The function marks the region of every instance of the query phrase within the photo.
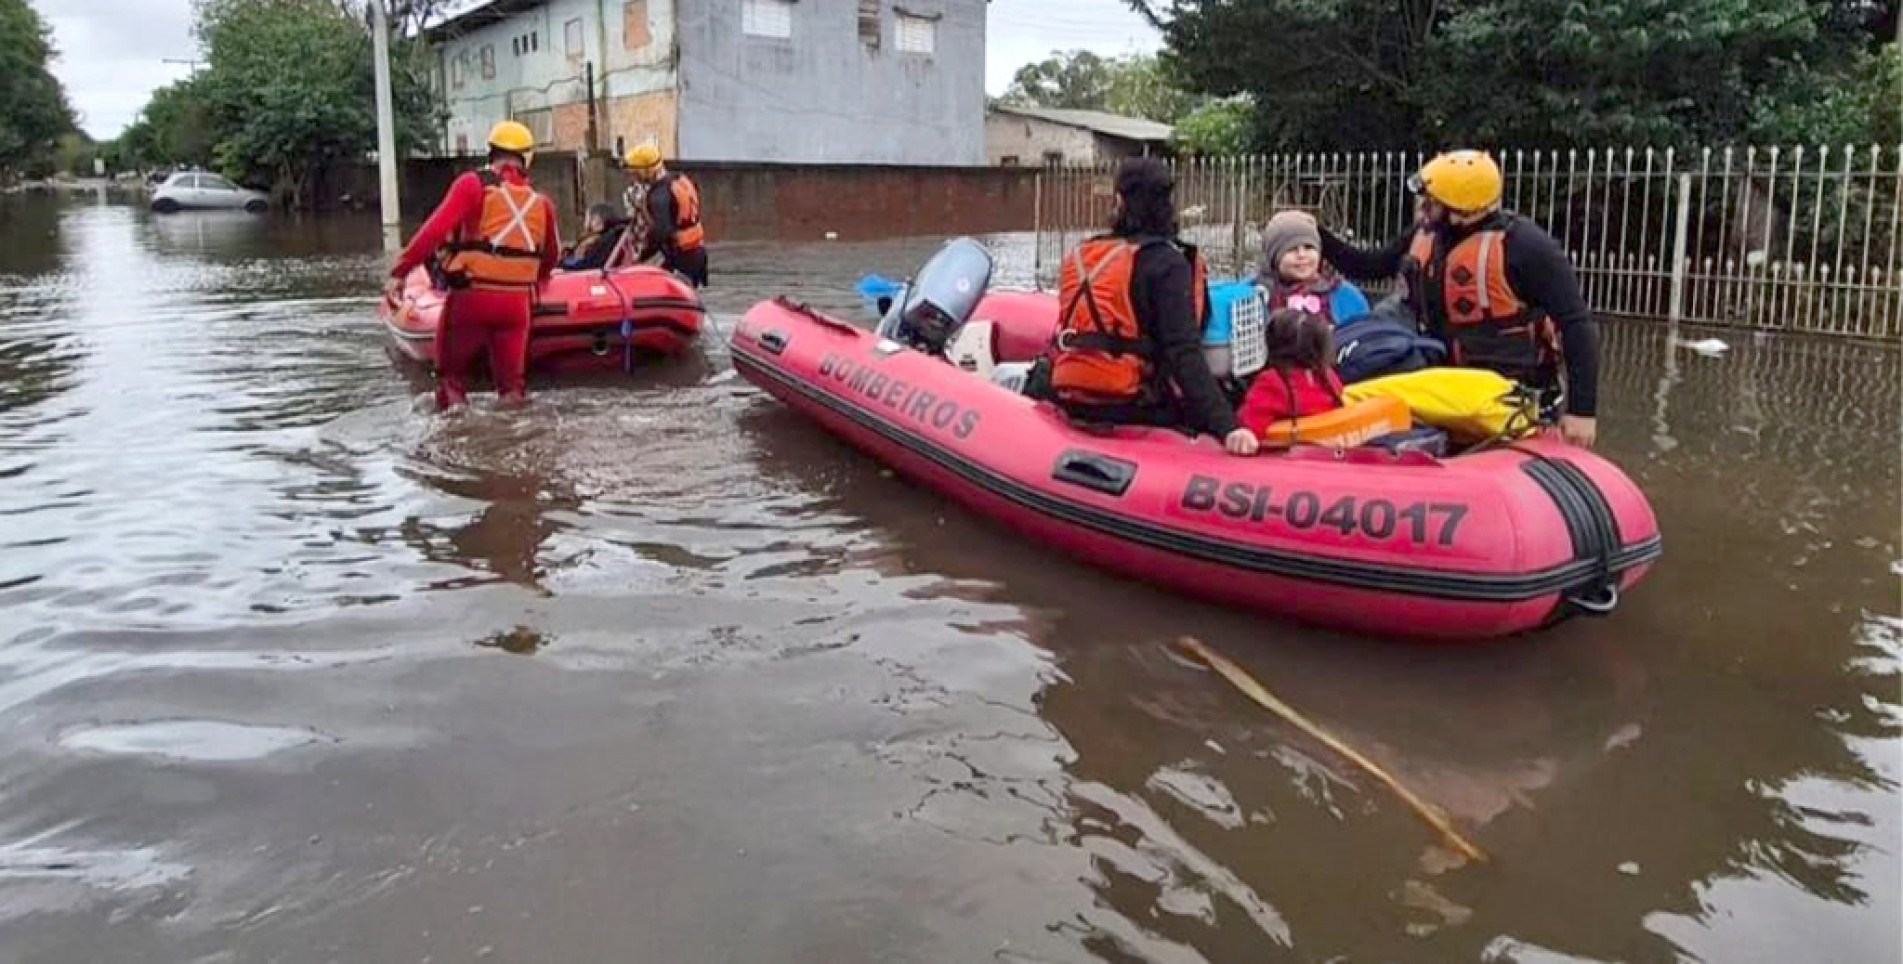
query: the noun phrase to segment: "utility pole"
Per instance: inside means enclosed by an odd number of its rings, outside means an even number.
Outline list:
[[[389,22],[384,0],[370,0],[375,71],[375,90],[378,133],[378,158],[384,250],[393,254],[401,248],[400,200],[398,193],[397,165],[389,56]]]

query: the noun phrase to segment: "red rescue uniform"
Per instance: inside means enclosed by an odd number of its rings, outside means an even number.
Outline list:
[[[461,175],[398,259],[391,275],[400,279],[420,265],[440,258],[442,277],[449,289],[442,321],[437,332],[437,403],[446,408],[466,401],[468,375],[486,352],[499,395],[507,401],[526,398],[525,368],[535,289],[559,264],[560,246],[554,206],[530,187],[526,175],[512,164],[493,169]]]

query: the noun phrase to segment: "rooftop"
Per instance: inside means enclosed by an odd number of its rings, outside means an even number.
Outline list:
[[[1170,125],[1139,118],[1099,111],[1007,105],[993,105],[991,109],[996,112],[1031,118],[1087,130],[1108,136],[1139,142],[1164,143],[1171,139],[1173,129]]]
[[[550,0],[489,0],[482,2],[465,2],[448,4],[448,9],[425,28],[424,33],[428,39],[459,36],[474,30],[500,22],[518,13],[546,5]]]

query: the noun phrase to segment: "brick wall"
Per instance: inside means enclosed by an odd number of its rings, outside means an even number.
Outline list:
[[[945,168],[685,163],[675,166],[692,176],[702,191],[704,220],[712,240],[818,240],[833,231],[842,240],[1023,231],[1033,229],[1037,173],[1030,169],[949,167]],[[554,200],[566,233],[571,235],[585,204],[605,200],[619,204],[625,178],[614,159],[602,155],[578,164],[572,152],[545,152],[537,157],[531,173],[536,186]],[[401,169],[403,208],[411,219],[429,213],[456,175],[480,165],[477,159],[409,159]],[[370,163],[332,171],[323,179],[326,193],[317,199],[321,206],[336,207],[348,196],[348,206],[375,209],[376,168]]]
[[[816,166],[685,162],[672,166],[692,177],[702,193],[703,219],[712,240],[819,239],[833,231],[843,240],[1031,230],[1034,226],[1035,170],[957,167],[935,168],[841,165]],[[590,161],[583,177],[589,199],[618,201],[623,176],[605,159]]]

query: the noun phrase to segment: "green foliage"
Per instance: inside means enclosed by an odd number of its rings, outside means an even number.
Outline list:
[[[74,129],[74,118],[61,86],[47,68],[55,53],[50,41],[50,30],[26,0],[0,0],[0,180],[17,176],[42,177],[52,172],[58,161],[58,137]]]
[[[215,134],[211,155],[219,169],[248,183],[270,184],[293,204],[299,203],[316,170],[329,163],[362,158],[376,142],[372,44],[363,25],[330,0],[197,0],[196,32],[206,51],[208,67],[188,88],[200,101]],[[430,98],[423,77],[399,48],[391,54],[400,150],[422,145],[431,119]]]
[[[1015,73],[1011,84],[1001,99],[1005,104],[1072,109],[1104,109],[1110,85],[1108,60],[1088,51],[1077,50],[1055,54],[1043,61],[1022,67]]]
[[[1874,52],[1895,30],[1896,4],[1864,0],[1171,0],[1166,9],[1151,0],[1127,0],[1164,28],[1166,69],[1201,93],[1252,93],[1258,106],[1256,147],[1315,149],[1436,147],[1457,143],[1538,147],[1711,143],[1751,138],[1851,140],[1863,144],[1895,127],[1898,75]],[[1875,110],[1887,83],[1890,111]]]
[[[1417,82],[1424,39],[1443,0],[1173,0],[1167,19],[1153,14],[1165,30],[1165,67],[1195,90],[1219,96],[1251,93],[1258,108],[1256,142],[1259,147],[1341,148],[1416,141],[1424,125]],[[1145,0],[1130,0],[1139,9],[1149,8]]]
[[[1903,50],[1892,44],[1875,53],[1861,53],[1841,75],[1805,72],[1790,78],[1776,96],[1753,104],[1749,127],[1757,142],[1842,145],[1894,145],[1903,142]]]
[[[1174,137],[1178,150],[1187,155],[1206,156],[1233,156],[1247,153],[1252,146],[1256,124],[1256,108],[1248,94],[1215,100],[1191,112],[1175,124]]]
[[[1098,110],[1171,124],[1197,107],[1203,99],[1185,90],[1167,72],[1158,57],[1142,55],[1106,59],[1088,51],[1057,52],[1045,60],[1020,68],[1000,102],[1013,105]]]
[[[57,169],[80,177],[93,177],[94,159],[100,156],[98,145],[82,131],[75,129],[60,136],[56,142],[56,159]]]
[[[1609,0],[1591,4],[1560,0],[1482,0],[1462,4],[1442,24],[1432,50],[1435,75],[1425,80],[1435,126],[1470,142],[1535,146],[1558,144],[1682,144],[1728,140],[1745,134],[1752,104],[1801,63],[1797,60],[1820,36],[1814,0]]]
[[[1189,114],[1207,99],[1191,93],[1182,87],[1169,75],[1158,56],[1138,55],[1111,61],[1110,86],[1102,109],[1121,115],[1144,118],[1161,123],[1173,124]]]
[[[135,121],[123,132],[108,152],[108,164],[116,171],[182,166],[209,167],[212,163],[215,140],[210,111],[205,94],[195,80],[184,80],[156,90]]]

